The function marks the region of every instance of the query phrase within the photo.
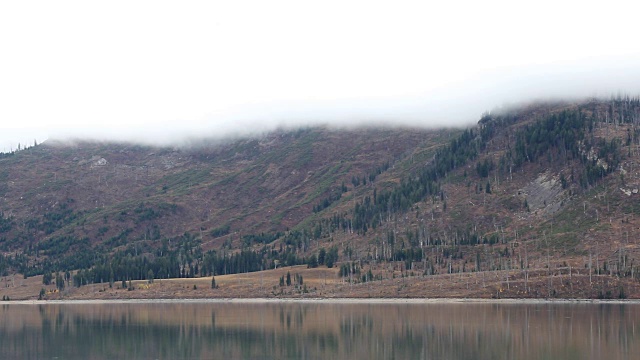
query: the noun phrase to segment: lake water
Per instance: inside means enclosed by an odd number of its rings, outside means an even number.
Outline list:
[[[339,303],[317,302],[157,302],[103,304],[90,303],[56,304],[0,304],[0,359],[608,359],[640,359],[640,305],[611,303]]]

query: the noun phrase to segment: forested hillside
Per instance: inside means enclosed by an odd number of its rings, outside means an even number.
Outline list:
[[[526,283],[510,296],[554,296],[568,290],[555,284],[529,286],[530,273],[549,277],[582,272],[593,285],[592,276],[638,281],[639,229],[640,98],[618,97],[605,100],[593,99],[574,102],[539,103],[483,114],[475,126],[464,129],[350,129],[310,128],[275,132],[259,137],[193,144],[174,148],[156,148],[114,143],[45,143],[0,157],[0,272],[5,276],[15,273],[28,277],[44,274],[45,283],[55,283],[59,288],[142,279],[194,277],[250,272],[302,264],[312,267],[338,267],[340,276],[350,283],[363,283],[391,278],[496,271],[514,272]],[[583,296],[622,297],[625,289],[601,287]]]

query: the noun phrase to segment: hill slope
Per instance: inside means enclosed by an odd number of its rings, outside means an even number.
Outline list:
[[[498,289],[505,296],[572,296],[591,297],[636,296],[638,237],[640,231],[638,189],[640,100],[629,98],[610,99],[537,104],[483,115],[477,126],[464,130],[374,129],[339,130],[311,128],[213,144],[204,141],[188,148],[157,148],[101,143],[44,144],[0,158],[0,248],[3,252],[0,268],[5,274],[16,272],[31,275],[59,273],[58,283],[64,282],[63,272],[69,272],[67,285],[149,278],[192,277],[252,271],[304,263],[312,267],[339,264],[339,276],[352,283],[401,277],[506,271],[507,289]],[[569,275],[568,286],[530,279],[531,274],[542,279]],[[515,291],[509,284],[509,276],[522,283]],[[576,294],[574,286],[585,290]]]

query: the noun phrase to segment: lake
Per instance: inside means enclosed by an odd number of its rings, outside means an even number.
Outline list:
[[[245,302],[152,301],[147,302],[32,304],[1,303],[0,308],[0,359],[377,359],[640,359],[640,303],[580,303],[514,302],[502,303],[418,301],[408,302],[250,301]]]

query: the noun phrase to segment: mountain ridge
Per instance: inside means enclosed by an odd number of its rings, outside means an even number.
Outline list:
[[[475,126],[464,129],[366,129],[336,130],[320,127],[270,133],[262,136],[188,148],[163,148],[122,144],[88,143],[39,145],[0,159],[2,169],[0,247],[5,256],[3,271],[36,274],[83,270],[75,285],[96,282],[100,268],[102,281],[136,280],[152,276],[191,277],[266,269],[280,265],[315,264],[323,250],[343,266],[349,265],[349,281],[366,282],[373,278],[353,279],[353,272],[382,276],[379,263],[386,263],[404,277],[410,272],[427,276],[494,270],[521,270],[526,278],[529,269],[538,269],[587,268],[590,273],[637,281],[638,228],[638,165],[640,102],[637,98],[619,97],[607,100],[597,99],[534,104],[484,114]],[[143,263],[121,273],[112,269],[127,254]],[[169,255],[170,270],[159,270],[157,263]],[[78,259],[78,252],[88,252],[88,258]]]

